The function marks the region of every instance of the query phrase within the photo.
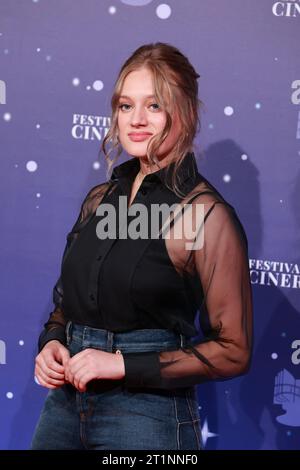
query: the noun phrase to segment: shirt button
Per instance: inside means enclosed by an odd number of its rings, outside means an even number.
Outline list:
[[[95,299],[94,295],[92,293],[89,295],[90,299],[90,300],[94,301]]]
[[[95,259],[100,260],[101,260],[102,256],[103,255],[100,255]]]

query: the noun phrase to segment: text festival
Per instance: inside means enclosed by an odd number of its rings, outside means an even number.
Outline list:
[[[265,260],[253,259],[249,259],[249,263],[251,282],[253,284],[281,287],[285,288],[289,288],[300,289],[300,269],[298,264],[294,263],[284,262]]]
[[[79,114],[73,114],[72,127],[71,133],[73,138],[77,139],[88,140],[97,140],[101,141],[107,133],[111,124],[111,120],[110,117],[104,116],[99,116]]]

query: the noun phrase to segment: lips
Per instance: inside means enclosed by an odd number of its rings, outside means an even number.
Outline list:
[[[131,132],[133,133],[129,133],[128,135],[130,139],[131,140],[135,142],[141,142],[147,139],[152,135],[151,133],[143,132]]]

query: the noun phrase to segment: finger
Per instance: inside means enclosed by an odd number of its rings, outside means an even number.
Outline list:
[[[53,378],[58,379],[63,379],[64,377],[64,371],[60,372],[57,372],[49,367],[48,367],[47,363],[43,360],[39,361],[36,361],[36,366],[40,368],[44,373],[46,375]]]
[[[64,380],[64,375],[63,373],[59,373],[49,370],[48,376],[52,378],[53,379],[60,380]]]
[[[37,374],[36,378],[39,384],[40,385],[49,389],[55,389],[59,387],[51,385],[46,382],[40,377]]]
[[[45,362],[48,368],[58,373],[64,373],[64,366],[58,362],[57,361],[53,356],[52,356],[45,358]]]
[[[86,371],[81,374],[77,374],[74,378],[74,386],[81,392],[87,391],[86,390],[86,385],[93,377],[91,373],[92,372]]]
[[[40,376],[38,374],[36,375],[35,376],[38,382],[38,384],[49,389],[55,389],[60,387],[56,386],[50,384],[46,381]]]
[[[64,373],[65,379],[66,381],[72,384],[73,384],[73,374],[72,374],[68,365],[66,365],[65,370],[65,375]]]
[[[37,366],[35,370],[35,374],[37,377],[42,379],[44,383],[45,383],[49,384],[47,385],[60,386],[64,384],[64,380],[63,379],[59,380],[51,378],[52,377],[47,376],[44,371]]]
[[[43,383],[49,385],[59,387],[57,386],[61,386],[64,384],[64,380],[60,380],[52,379],[48,377],[41,371],[37,369],[35,374],[38,379],[43,381]]]
[[[58,373],[64,373],[64,367],[53,359],[53,356],[49,354],[45,354],[40,356],[38,356],[36,360],[36,363],[40,365],[44,370],[48,369]]]
[[[73,384],[73,377],[69,374],[66,373],[65,376],[65,381],[71,383],[69,384]]]
[[[65,367],[65,365],[69,362],[70,358],[70,354],[69,350],[64,347],[60,349],[60,359],[63,366]]]
[[[64,373],[58,373],[48,368],[44,369],[42,369],[45,375],[49,378],[59,380],[64,380]]]

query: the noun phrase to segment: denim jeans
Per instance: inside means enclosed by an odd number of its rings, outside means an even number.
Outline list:
[[[87,392],[79,392],[70,384],[49,391],[32,440],[32,449],[50,449],[139,450],[200,450],[202,446],[200,419],[195,387],[168,390],[145,388],[126,388],[122,380],[94,380],[88,383]],[[86,348],[94,348],[114,353],[118,348],[123,352],[161,351],[179,348],[185,338],[169,330],[159,329],[143,329],[120,333],[79,325],[69,322],[66,329],[68,346],[71,356]]]

